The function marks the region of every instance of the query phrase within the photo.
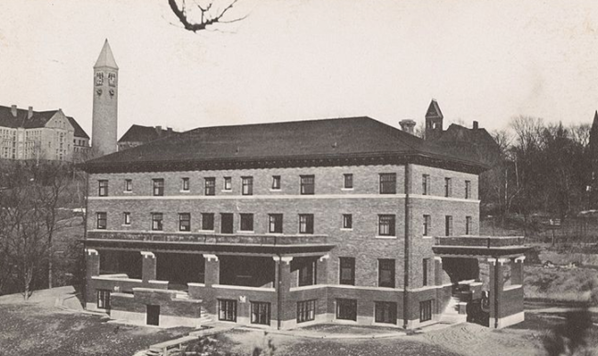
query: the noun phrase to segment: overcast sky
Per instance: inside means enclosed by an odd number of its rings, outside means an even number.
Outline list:
[[[182,130],[204,126],[366,115],[395,126],[403,119],[422,121],[430,100],[436,97],[447,121],[478,122],[490,130],[504,127],[512,116],[529,115],[566,123],[590,122],[598,105],[598,0],[504,0],[498,1],[450,0],[372,1],[328,0],[241,0],[232,15],[249,15],[244,21],[195,34],[182,29],[168,8],[167,0],[45,0],[0,0],[0,105],[45,110],[61,108],[68,115],[74,117],[91,136],[93,66],[107,37],[119,67],[119,138],[132,124],[169,126]]]

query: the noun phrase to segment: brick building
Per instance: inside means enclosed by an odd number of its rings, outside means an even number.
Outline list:
[[[0,106],[0,159],[29,160],[39,159],[69,161],[78,161],[86,155],[89,149],[89,137],[79,125],[74,118],[66,116],[61,109],[46,111],[34,111],[31,106],[26,110],[17,108],[16,104],[10,107]]]
[[[502,276],[502,265],[513,262],[511,282],[519,279],[522,247],[508,239],[477,238],[479,208],[477,175],[486,168],[476,162],[367,117],[201,128],[85,162],[89,185],[86,239],[87,263],[86,309],[107,311],[112,318],[156,325],[198,325],[208,319],[286,329],[315,323],[340,322],[413,328],[440,321],[454,293],[454,287],[471,277],[471,294],[480,296],[482,284],[475,275],[478,261],[491,262],[488,285],[493,296],[513,300],[511,309],[500,309],[496,297],[489,316],[500,326],[519,320],[522,314],[522,288],[515,286],[503,293],[503,283],[494,283],[492,276]],[[471,270],[459,268],[464,257],[475,265]]]

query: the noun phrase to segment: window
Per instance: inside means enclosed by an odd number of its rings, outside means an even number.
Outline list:
[[[300,266],[298,276],[298,286],[316,285],[316,265],[315,260],[305,260],[304,264]]]
[[[254,324],[270,325],[270,303],[262,302],[251,302],[251,323]]]
[[[131,223],[131,213],[129,212],[124,212],[123,215],[124,221],[123,219],[123,224],[126,225],[130,225]]]
[[[182,178],[181,185],[181,190],[184,191],[189,191],[190,189],[190,185],[189,178]]]
[[[355,285],[355,258],[349,257],[340,257],[339,260],[340,267],[340,271],[339,284],[350,285]]]
[[[352,215],[350,214],[343,214],[342,219],[342,228],[345,229],[352,229]]]
[[[344,174],[344,184],[343,188],[346,189],[353,189],[353,174]]]
[[[422,177],[422,195],[429,195],[429,191],[430,185],[429,186],[430,180],[430,176],[427,174],[423,174]]]
[[[427,286],[430,284],[429,277],[429,272],[430,260],[429,258],[426,258],[422,259],[422,284],[423,286]]]
[[[253,177],[242,177],[242,195],[253,195]]]
[[[211,196],[215,195],[215,178],[210,178],[205,178],[205,195],[207,196]]]
[[[378,283],[379,287],[383,287],[394,288],[395,286],[395,259],[379,259],[378,262],[379,269],[378,274]]]
[[[304,234],[313,234],[314,232],[314,215],[312,214],[300,214],[299,217],[299,233]]]
[[[232,189],[232,178],[230,177],[224,177],[224,190],[227,191],[231,191]]]
[[[112,291],[99,289],[95,292],[97,292],[97,308],[100,309],[110,309],[110,296],[111,292]]]
[[[124,191],[127,192],[131,192],[132,190],[132,180],[130,179],[125,179],[124,182]]]
[[[218,316],[219,320],[224,321],[231,321],[236,322],[237,312],[237,304],[236,300],[220,299],[218,301]]]
[[[344,320],[351,320],[356,321],[357,313],[357,301],[353,299],[336,299],[336,318]]]
[[[379,230],[378,232],[379,236],[395,236],[395,215],[379,215]]]
[[[202,213],[202,230],[214,231],[214,214],[212,213]]]
[[[449,215],[445,216],[445,236],[452,236],[453,232],[453,220],[452,216],[447,216]]]
[[[425,301],[421,301],[420,304],[420,322],[428,321],[432,319],[432,306],[433,300],[429,300]]]
[[[105,212],[98,212],[97,215],[97,229],[106,229],[107,227],[107,213]]]
[[[272,185],[271,189],[274,190],[280,190],[281,188],[281,176],[277,175],[273,175],[275,176],[272,176]]]
[[[445,178],[445,197],[451,197],[452,193],[452,182],[451,178]]]
[[[467,235],[471,235],[473,231],[472,230],[473,226],[472,225],[472,218],[471,216],[467,216],[466,219],[465,234]]]
[[[222,213],[221,216],[221,233],[226,234],[232,234],[233,232],[233,228],[234,218],[232,213]]]
[[[108,196],[108,180],[99,180],[98,183],[99,184],[98,193],[99,196]]]
[[[430,234],[431,230],[431,216],[429,215],[424,215],[423,218],[423,236],[427,236]]]
[[[156,231],[160,231],[163,230],[163,214],[161,213],[153,213],[151,214],[152,222],[152,230]]]
[[[190,213],[179,213],[179,231],[189,231],[191,230],[190,225]]]
[[[297,302],[297,323],[315,320],[315,314],[316,300],[309,300]]]
[[[396,173],[386,173],[384,174],[380,174],[380,194],[396,194]]]
[[[467,180],[465,182],[465,199],[470,199],[471,197],[471,181]]]
[[[164,194],[164,179],[153,179],[153,195],[156,196],[163,196]]]
[[[303,175],[305,176],[301,176],[301,179],[300,184],[301,182],[300,193],[303,195],[313,195],[315,192],[315,176],[313,175]]]
[[[396,324],[397,320],[397,304],[393,302],[375,302],[375,323],[383,323]]]
[[[240,230],[243,231],[253,231],[254,227],[253,226],[253,214],[240,214]]]
[[[113,87],[116,85],[116,74],[114,73],[108,73],[108,78],[109,84],[112,88]]]
[[[269,214],[269,232],[272,233],[282,233],[283,231],[283,215],[281,214]]]

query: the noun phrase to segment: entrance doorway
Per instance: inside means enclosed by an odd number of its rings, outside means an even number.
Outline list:
[[[146,310],[147,319],[146,321],[147,325],[152,325],[159,326],[160,306],[158,305],[147,305],[147,312]]]

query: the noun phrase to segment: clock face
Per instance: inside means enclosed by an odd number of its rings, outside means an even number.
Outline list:
[[[108,81],[110,86],[115,86],[116,84],[116,74],[114,73],[109,73],[108,76]]]
[[[102,72],[97,72],[96,74],[96,78],[95,82],[96,86],[99,86],[103,84],[104,78],[104,73]]]

